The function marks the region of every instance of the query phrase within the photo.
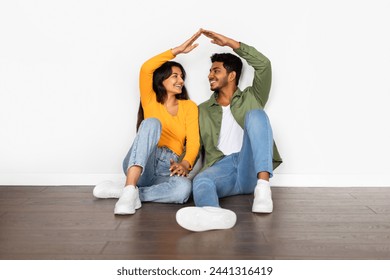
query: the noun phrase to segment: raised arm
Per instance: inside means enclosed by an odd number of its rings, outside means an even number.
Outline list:
[[[202,29],[202,34],[213,40],[211,42],[220,46],[227,46],[233,49],[233,51],[246,61],[249,65],[253,67],[255,71],[252,86],[253,92],[256,98],[263,108],[268,100],[272,77],[272,73],[271,64],[268,58],[258,51],[255,48],[233,39],[209,30]]]
[[[142,66],[140,70],[139,80],[140,94],[141,103],[144,108],[151,100],[155,100],[156,94],[153,89],[153,75],[154,71],[167,61],[171,60],[175,57],[170,49],[166,51],[153,57],[145,62]]]
[[[259,101],[263,108],[268,100],[271,86],[272,76],[272,72],[271,63],[269,59],[253,47],[241,42],[240,44],[240,48],[234,50],[240,57],[246,60],[248,64],[254,68],[254,78],[252,84],[252,88],[255,98]]]
[[[202,34],[200,30],[190,38],[180,45],[172,49],[166,51],[160,54],[153,57],[145,62],[142,66],[140,71],[139,84],[140,86],[141,102],[144,107],[151,99],[155,97],[155,94],[153,90],[153,75],[154,71],[158,68],[164,63],[172,59],[179,54],[183,54],[188,53],[198,46],[198,44],[194,44],[195,40]]]

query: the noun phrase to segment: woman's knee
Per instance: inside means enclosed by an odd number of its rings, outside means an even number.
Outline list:
[[[174,182],[172,182],[175,186],[175,187],[172,193],[172,197],[173,203],[183,204],[183,203],[187,202],[191,194],[192,189],[192,185],[190,180],[188,178],[175,176],[176,177],[172,177],[172,178]]]
[[[156,118],[148,118],[146,119],[145,119],[141,122],[140,129],[155,129],[161,131],[162,127],[160,120]]]

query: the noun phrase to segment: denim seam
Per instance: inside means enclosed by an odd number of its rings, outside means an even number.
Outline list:
[[[270,140],[270,126],[271,128],[270,123],[268,117],[266,117],[267,129],[267,142],[270,146],[271,141]],[[270,162],[269,153],[268,151],[267,154],[267,163]],[[268,147],[271,149],[272,149],[272,147]],[[267,166],[267,170],[268,168],[270,166]],[[272,158],[271,161],[272,163]],[[270,174],[272,174],[271,172]]]

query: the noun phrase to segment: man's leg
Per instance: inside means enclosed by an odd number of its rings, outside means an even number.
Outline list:
[[[252,210],[253,212],[266,213],[272,212],[273,208],[269,179],[273,174],[272,158],[273,148],[273,140],[272,131],[269,120],[266,114],[263,110],[253,110],[246,113],[243,146],[239,155],[237,174],[237,188],[242,190],[243,193],[255,193],[255,198]]]
[[[235,183],[237,175],[236,171],[236,167],[234,163],[234,155],[225,157],[221,160],[203,171],[196,176],[193,181],[193,194],[196,207],[186,207],[179,210],[176,215],[176,219],[179,225],[191,231],[202,231],[218,229],[227,229],[233,227],[236,222],[236,214],[228,209],[219,208],[219,198],[237,194],[237,190],[235,188]]]
[[[235,187],[237,176],[237,171],[236,167],[234,163],[234,155],[226,156],[212,166],[199,173],[193,180],[193,193],[195,205],[200,207],[207,206],[219,207],[219,198],[234,195],[238,193]]]

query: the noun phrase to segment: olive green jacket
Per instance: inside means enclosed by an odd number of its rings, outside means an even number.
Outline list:
[[[234,50],[240,57],[246,60],[248,64],[254,68],[254,75],[253,84],[242,91],[238,88],[234,93],[230,105],[232,114],[239,125],[244,129],[244,122],[246,113],[251,110],[256,109],[263,109],[268,99],[271,85],[272,74],[270,61],[253,47],[247,45],[241,42],[239,48]],[[217,148],[218,144],[218,139],[221,127],[222,115],[222,108],[216,101],[217,94],[215,91],[210,99],[199,105],[199,121],[201,141],[201,145],[204,150],[204,162],[203,169],[211,166],[216,162],[223,158],[224,154]],[[274,142],[273,151],[273,167],[274,169],[282,163],[282,160]]]

